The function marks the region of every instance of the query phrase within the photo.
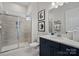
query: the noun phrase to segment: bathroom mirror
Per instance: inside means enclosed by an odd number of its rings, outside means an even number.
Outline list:
[[[68,34],[67,37],[72,40],[79,41],[79,35],[78,37],[79,33],[79,2],[67,2],[69,3],[64,3],[63,5],[56,8],[51,8],[49,11],[49,33],[55,33],[55,32],[54,28],[55,30],[54,25],[55,27],[54,21],[60,20],[61,22],[61,34]]]
[[[62,7],[66,4],[65,2],[62,6],[58,6],[57,8],[53,8],[53,5],[52,8],[50,8],[49,12],[48,12],[48,17],[50,17],[48,18],[49,19],[49,33],[55,33],[57,31],[55,29],[56,24],[60,27],[62,27],[59,29],[61,33],[65,32],[64,27],[63,27],[63,24],[66,24],[64,23],[64,13],[63,13]],[[61,25],[60,25],[61,22]],[[56,22],[58,22],[56,23]],[[58,23],[58,24],[57,23]]]

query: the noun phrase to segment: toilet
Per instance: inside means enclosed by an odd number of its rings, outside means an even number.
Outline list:
[[[39,43],[37,42],[32,42],[32,44],[31,42],[29,46],[32,48],[35,48],[39,46]]]
[[[29,44],[29,48],[33,49],[32,50],[32,54],[34,55],[38,55],[39,53],[39,42],[33,41],[35,42],[33,42]]]

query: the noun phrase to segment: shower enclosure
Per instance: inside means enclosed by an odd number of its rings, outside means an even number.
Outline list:
[[[31,41],[31,19],[29,20],[27,20],[27,17],[20,17],[12,15],[6,14],[0,14],[0,52],[3,52],[15,49],[21,47],[25,47],[28,41],[29,44]]]

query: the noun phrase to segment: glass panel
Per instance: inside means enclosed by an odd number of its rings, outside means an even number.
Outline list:
[[[3,15],[1,20],[2,22],[2,36],[1,43],[2,49],[1,47],[1,52],[13,49],[17,48],[18,46],[17,33],[16,24],[16,20],[19,18],[15,17],[6,15]]]
[[[2,24],[1,20],[3,16],[1,14],[0,17],[0,50],[1,52],[1,47],[2,47],[1,43],[2,35],[2,27],[1,22]]]
[[[23,17],[19,18],[20,22],[20,36],[18,37],[20,37],[19,41],[20,47],[24,47],[25,46],[29,43],[31,42],[31,29],[32,31],[31,24],[31,19],[27,20],[26,18],[21,18]]]
[[[6,51],[20,47],[27,47],[25,46],[29,44],[27,43],[30,43],[32,41],[31,38],[32,31],[31,33],[32,29],[32,26],[31,19],[24,18],[20,17],[16,17],[5,15],[0,15],[0,26],[2,26],[2,28],[0,28],[0,52],[2,52]]]

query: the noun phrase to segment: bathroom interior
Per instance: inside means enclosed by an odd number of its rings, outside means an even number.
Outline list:
[[[0,55],[3,56],[60,56],[66,56],[71,55],[69,56],[79,55],[79,2],[0,2]]]

